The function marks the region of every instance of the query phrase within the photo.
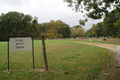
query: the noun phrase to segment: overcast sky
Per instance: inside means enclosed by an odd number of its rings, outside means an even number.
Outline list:
[[[26,14],[30,14],[32,17],[37,16],[38,18],[38,22],[41,23],[50,22],[50,20],[60,20],[64,22],[70,26],[71,27],[76,26],[74,25],[79,25],[79,21],[80,19],[84,19],[84,18],[82,13],[73,11],[72,8],[71,8],[66,5],[68,4],[62,1],[64,0],[0,0],[0,14],[3,13],[5,14],[11,11],[15,11]],[[92,25],[98,23],[96,22],[100,22],[103,20],[89,20],[85,26],[83,26],[83,28],[88,29],[92,27]]]

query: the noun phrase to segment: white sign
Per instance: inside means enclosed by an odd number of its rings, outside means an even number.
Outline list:
[[[10,38],[10,51],[31,51],[31,37],[21,37],[19,38]]]

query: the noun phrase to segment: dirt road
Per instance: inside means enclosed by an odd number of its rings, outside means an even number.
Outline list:
[[[91,45],[102,47],[110,50],[116,53],[116,60],[119,61],[119,65],[120,63],[120,46],[116,45],[108,44],[97,43],[85,42],[79,42],[79,43]]]

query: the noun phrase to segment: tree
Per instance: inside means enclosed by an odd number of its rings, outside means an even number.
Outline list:
[[[60,20],[55,21],[53,20],[52,20],[48,23],[44,23],[40,24],[40,29],[42,34],[46,35],[46,37],[51,38],[59,38],[57,37],[61,38],[64,38],[69,37],[70,33],[70,29],[69,25],[66,24]]]
[[[58,31],[60,27],[58,22],[53,20],[51,20],[47,25],[47,27],[46,32],[47,30],[46,36],[49,38],[55,38],[62,37],[62,36]]]
[[[103,36],[104,34],[103,26],[103,22],[98,22],[100,23],[97,23],[96,27],[96,31],[97,37]]]
[[[68,25],[65,23],[59,20],[55,21],[58,23],[58,28],[59,26],[58,33],[61,34],[61,37],[66,38],[70,37],[70,32],[71,34],[70,29],[69,25]]]
[[[34,36],[34,38],[39,39],[40,37],[40,31],[39,33],[40,29],[39,27],[38,20],[37,21],[38,17],[35,16],[32,21],[32,25],[31,30],[33,31],[31,31]]]
[[[82,26],[78,25],[74,26],[71,28],[71,35],[69,36],[76,38],[74,37],[80,36],[78,37],[83,37],[85,33],[84,28]]]
[[[75,25],[77,26],[72,26],[75,27],[77,30],[79,27],[83,27],[79,25]]]
[[[90,29],[86,31],[85,36],[88,37],[92,37],[93,36],[92,33],[92,28],[90,28]]]
[[[112,12],[108,14],[108,16],[104,18],[103,24],[103,28],[105,32],[105,36],[109,36],[116,37],[118,29],[114,26],[114,23],[119,19],[118,14],[120,12],[116,12],[116,10],[113,10],[117,13],[112,14]]]
[[[94,23],[91,29],[90,27],[90,29],[86,31],[85,35],[88,37],[93,37],[91,36],[98,37],[103,36],[104,33],[103,28],[103,22],[100,22],[95,25]]]
[[[31,34],[33,32],[32,27],[32,16],[30,15],[26,15],[22,14],[24,15],[21,20],[22,23],[20,27],[21,27],[20,33],[18,34]]]
[[[0,39],[2,40],[6,40],[7,38],[8,33],[9,34],[13,34],[20,33],[21,28],[22,24],[22,22],[21,21],[24,15],[21,13],[21,14],[17,12],[10,12],[3,15],[2,13],[0,20],[1,26],[2,31],[3,30],[2,36],[5,36]]]
[[[65,24],[62,24],[64,25],[60,27],[58,33],[61,34],[61,37],[65,38],[69,37],[71,32],[70,33],[70,29],[69,25]]]
[[[85,31],[83,27],[78,27],[77,30],[77,35],[80,37],[84,37],[85,33]]]
[[[0,38],[1,36],[0,40],[7,40],[7,35],[10,34],[20,34],[31,33],[32,34],[33,33],[32,26],[32,16],[28,15],[24,15],[23,13],[15,12],[9,12],[5,14],[2,14],[0,17]]]
[[[84,20],[80,20],[80,24],[81,22],[84,26],[84,22],[86,22],[88,18],[91,18],[95,20],[97,19],[101,19],[103,17],[107,16],[110,11],[113,11],[113,9],[117,9],[117,11],[120,11],[120,0],[64,0],[64,2],[67,2],[69,7],[72,7],[74,11],[75,10],[77,12],[82,12],[82,14],[85,10],[85,15],[83,16],[87,18]],[[114,11],[113,13],[115,13]]]
[[[98,37],[103,36],[103,31],[104,33],[103,28],[103,22],[98,22],[100,23],[95,24],[97,25],[93,24],[92,31],[92,36]]]
[[[3,25],[2,20],[4,16],[3,12],[0,17],[0,41],[3,40],[5,40],[6,39],[5,34],[5,29],[2,25],[2,23]]]
[[[120,37],[120,13],[118,11],[117,15],[118,13],[118,20],[116,20],[115,24],[114,22],[114,26],[117,30],[117,36]]]
[[[41,23],[43,24],[39,24],[39,27],[41,35],[45,35],[46,34],[47,24],[48,23]]]
[[[77,35],[77,30],[74,26],[72,29],[71,27],[71,35],[70,36],[75,38]]]
[[[93,24],[92,29],[92,35],[95,36],[96,36],[96,31],[95,26],[97,25]]]

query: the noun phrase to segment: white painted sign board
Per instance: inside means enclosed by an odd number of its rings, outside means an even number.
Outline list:
[[[31,37],[21,37],[19,38],[10,38],[10,51],[31,51]]]

